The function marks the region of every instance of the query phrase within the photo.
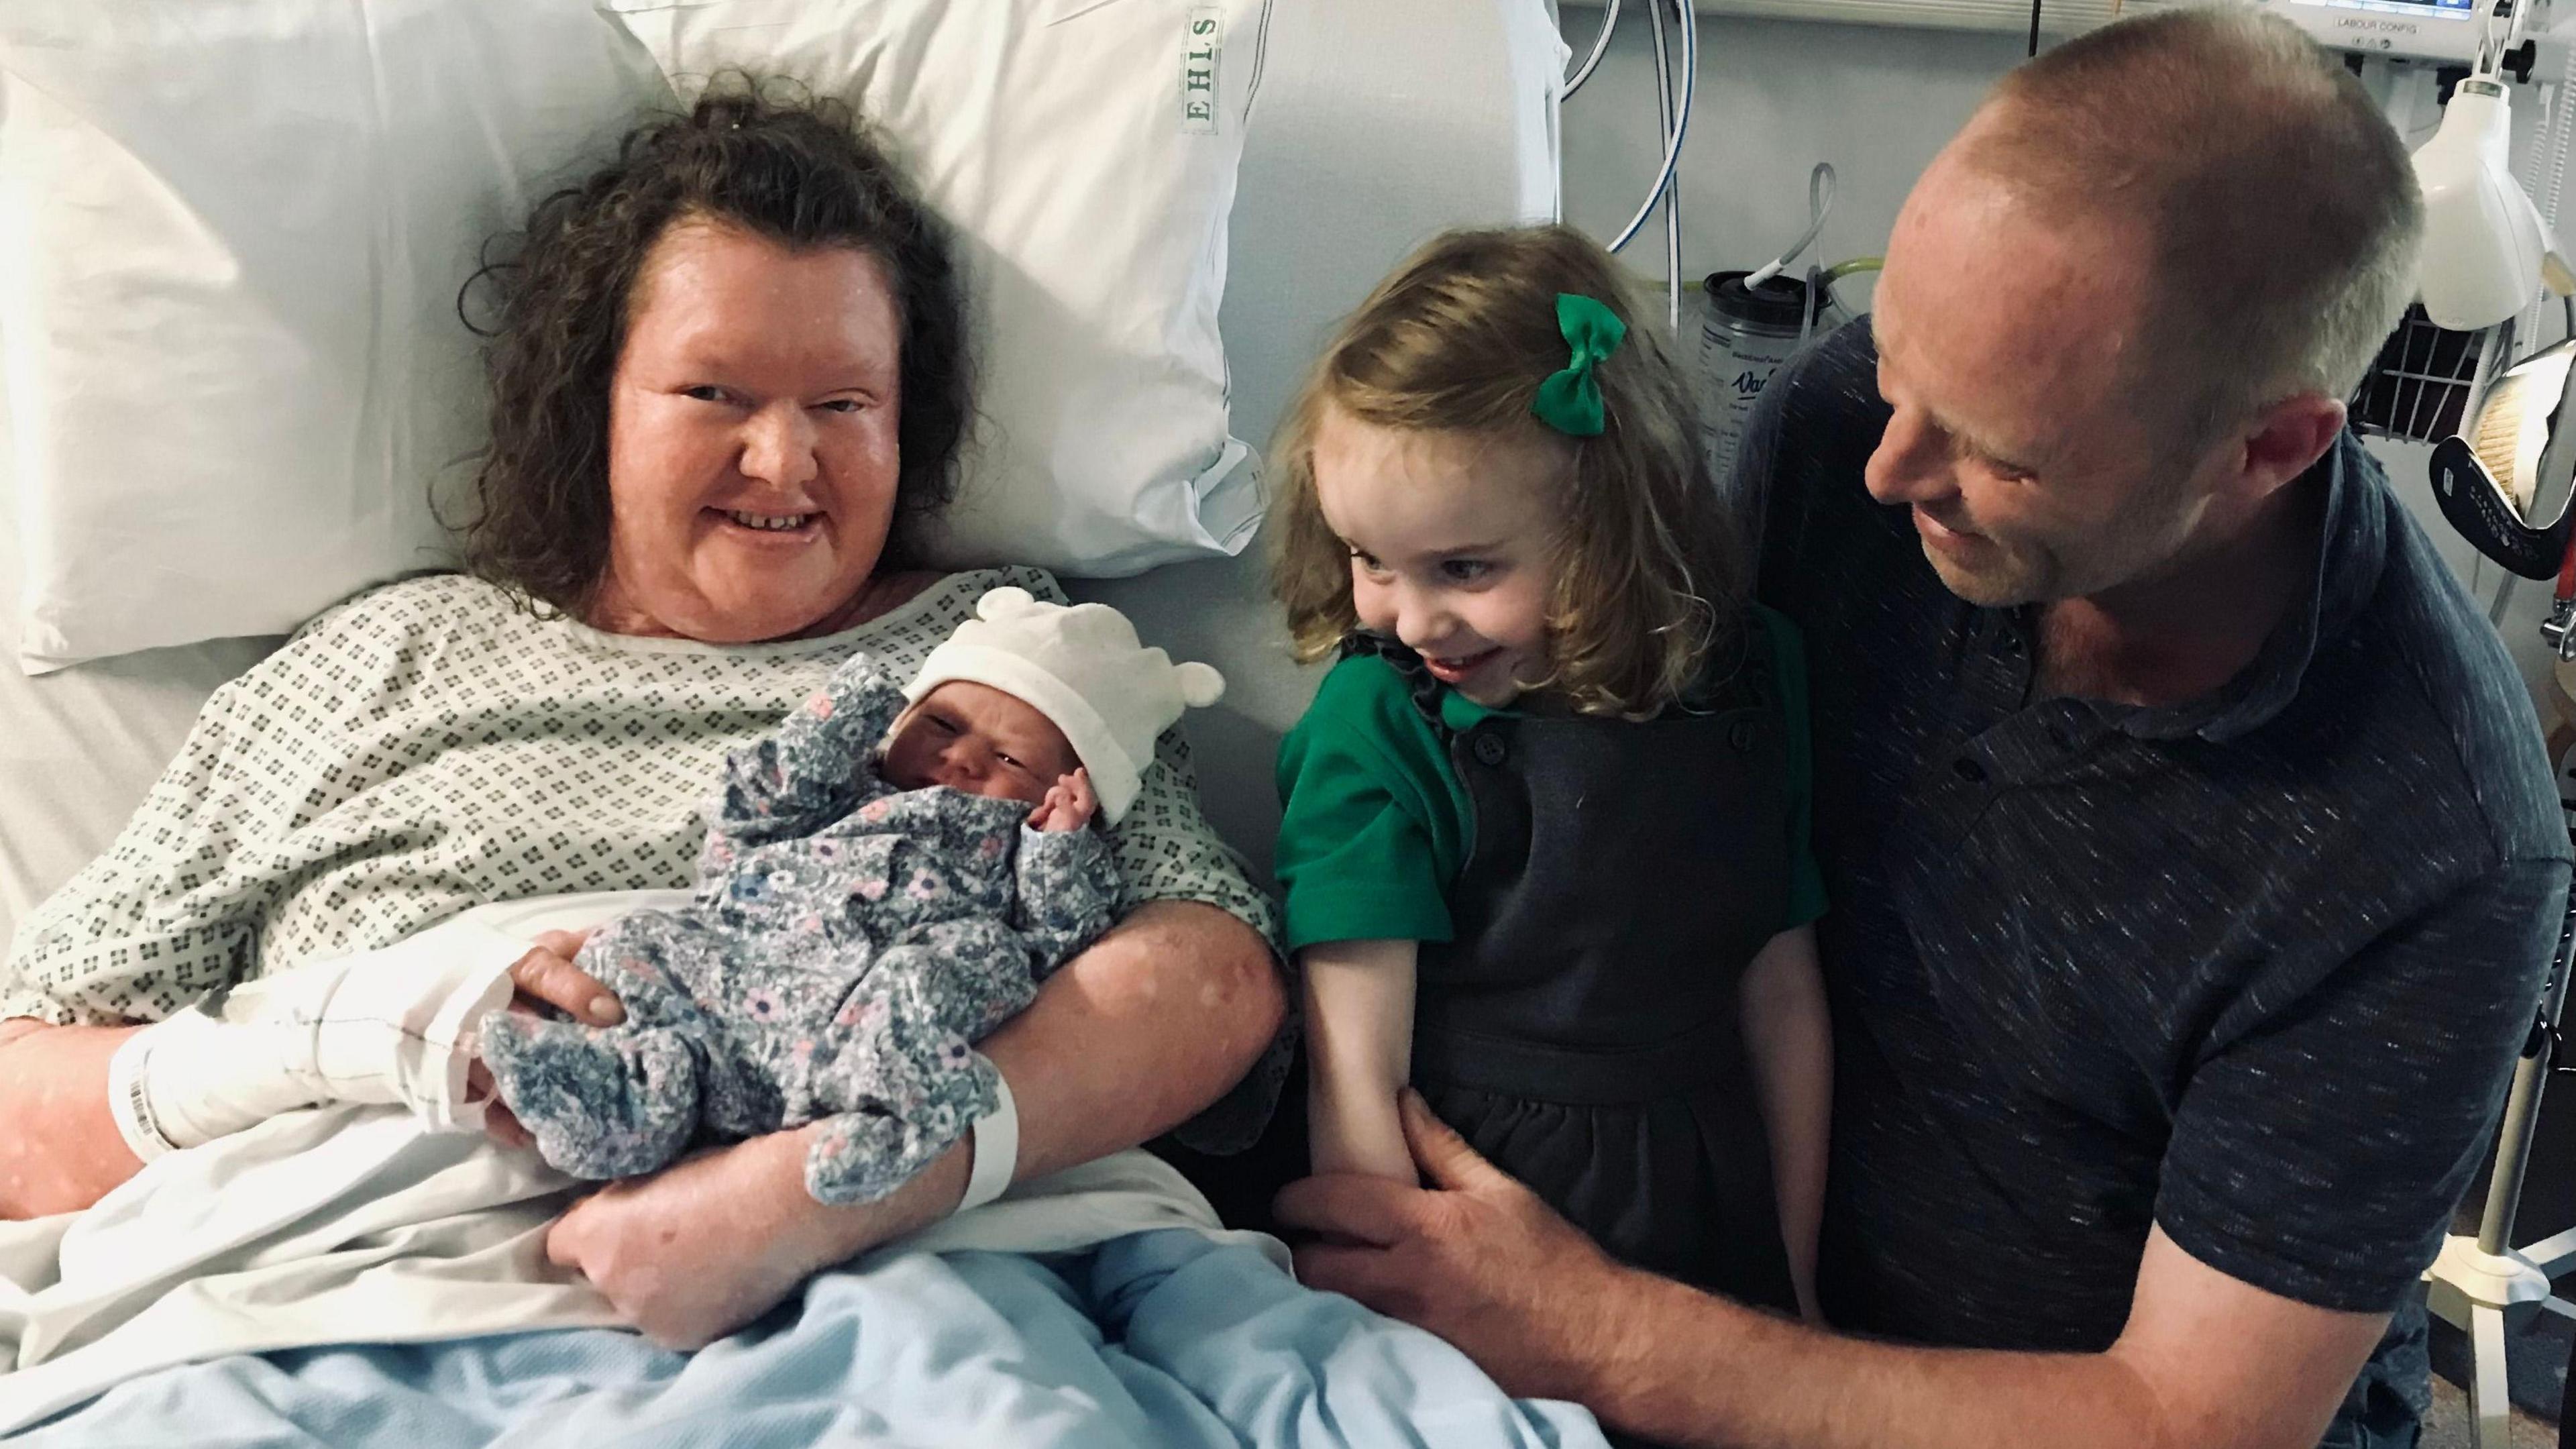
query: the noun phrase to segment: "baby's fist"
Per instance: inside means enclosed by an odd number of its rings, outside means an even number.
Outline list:
[[[1032,814],[1032,825],[1042,832],[1067,832],[1083,828],[1097,811],[1098,803],[1086,769],[1078,767],[1073,773],[1061,777],[1049,790],[1045,798]]]

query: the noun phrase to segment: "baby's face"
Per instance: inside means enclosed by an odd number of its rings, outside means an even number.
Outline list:
[[[1014,696],[979,682],[951,681],[935,687],[899,719],[888,742],[881,767],[884,780],[906,791],[937,785],[992,798],[1018,800],[1034,806],[1043,803],[1050,787],[1080,764],[1067,739],[1046,715]]]

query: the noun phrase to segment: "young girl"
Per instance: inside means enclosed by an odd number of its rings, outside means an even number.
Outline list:
[[[1814,1258],[1824,1176],[1831,1050],[1810,925],[1825,903],[1806,845],[1808,770],[1802,656],[1787,622],[1747,602],[1736,537],[1698,454],[1687,388],[1662,343],[1634,315],[1611,257],[1581,234],[1556,227],[1446,234],[1419,251],[1365,301],[1317,363],[1281,432],[1274,582],[1303,660],[1341,655],[1281,751],[1278,871],[1305,980],[1312,1169],[1415,1178],[1396,1108],[1408,1080],[1470,1142],[1626,1261],[1741,1299],[1812,1316]]]

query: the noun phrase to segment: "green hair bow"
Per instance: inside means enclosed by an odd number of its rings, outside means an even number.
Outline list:
[[[1626,334],[1626,325],[1606,304],[1589,296],[1559,292],[1555,301],[1560,330],[1571,350],[1570,365],[1543,380],[1532,403],[1532,412],[1550,427],[1571,437],[1599,436],[1605,429],[1604,402],[1594,368],[1617,351]]]

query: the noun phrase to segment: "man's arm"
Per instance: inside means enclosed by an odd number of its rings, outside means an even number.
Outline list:
[[[2129,1321],[2116,1344],[2100,1355],[2041,1354],[1910,1348],[1845,1338],[1783,1320],[1615,1263],[1520,1184],[1494,1169],[1409,1094],[1404,1117],[1419,1162],[1440,1190],[1412,1193],[1372,1177],[1319,1178],[1292,1185],[1280,1198],[1282,1220],[1356,1239],[1359,1246],[1309,1246],[1297,1252],[1300,1278],[1421,1325],[1457,1344],[1514,1394],[1574,1399],[1619,1428],[1656,1440],[1758,1449],[1972,1449],[2028,1444],[2064,1449],[2311,1449],[2384,1329],[2386,1315],[2331,1312],[2285,1299],[2206,1268],[2154,1231],[2143,1258]]]
[[[2252,1287],[2199,1263],[2155,1230],[2144,1255],[2129,1324],[2112,1348],[2100,1354],[2042,1354],[1911,1348],[1845,1338],[1757,1313],[1671,1282],[1619,1268],[1626,1337],[1597,1356],[1579,1398],[1610,1422],[1650,1438],[1678,1443],[1813,1449],[1950,1449],[2009,1444],[2043,1444],[2071,1449],[2307,1449],[2314,1445],[2386,1326],[2387,1317],[2317,1309]]]
[[[1021,1120],[1016,1180],[1053,1173],[1143,1142],[1178,1125],[1224,1094],[1260,1055],[1285,1018],[1285,994],[1269,951],[1253,929],[1221,910],[1192,902],[1149,902],[1045,982],[1032,1006],[978,1045],[1011,1085]],[[962,1198],[972,1161],[971,1137],[885,1200],[846,1208],[819,1205],[804,1190],[803,1169],[809,1128],[774,1134],[691,1159],[656,1176],[613,1185],[575,1205],[553,1228],[547,1247],[554,1262],[581,1270],[636,1326],[666,1345],[695,1346],[712,1341],[775,1305],[813,1273],[948,1215]]]

